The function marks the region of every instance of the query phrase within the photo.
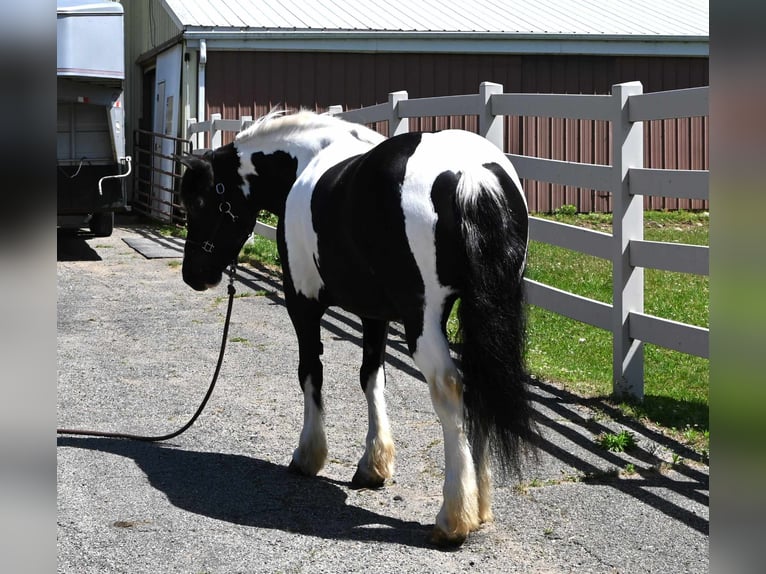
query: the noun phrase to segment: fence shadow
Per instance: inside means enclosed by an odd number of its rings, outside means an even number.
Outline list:
[[[709,534],[709,520],[686,508],[672,499],[684,499],[709,507],[709,475],[706,465],[670,464],[658,454],[663,450],[691,460],[699,459],[699,455],[678,441],[625,416],[617,409],[609,406],[603,401],[580,397],[546,382],[534,381],[530,388],[537,406],[534,417],[544,434],[534,444],[542,452],[554,457],[580,472],[579,480],[585,483],[605,484],[633,497],[661,512],[704,534]],[[615,427],[627,429],[639,438],[639,444],[625,452],[611,452],[600,447],[593,439],[601,433],[614,432]],[[595,403],[606,416],[606,421],[588,416]],[[624,476],[619,472],[629,464],[633,464],[637,471],[632,475]]]

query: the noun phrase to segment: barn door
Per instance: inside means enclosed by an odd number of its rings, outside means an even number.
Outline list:
[[[179,103],[181,76],[182,48],[179,44],[158,55],[156,61],[155,100],[153,124],[153,131],[168,137],[160,138],[153,138],[152,147],[154,167],[152,186],[154,191],[151,208],[153,216],[163,219],[171,215],[172,211],[174,184],[174,143],[171,138],[178,137],[179,117]]]

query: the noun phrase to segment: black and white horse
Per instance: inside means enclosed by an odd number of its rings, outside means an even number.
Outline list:
[[[442,503],[431,539],[438,544],[461,544],[469,533],[492,518],[490,456],[506,468],[516,466],[522,442],[533,434],[523,357],[524,323],[522,282],[527,240],[527,209],[519,178],[506,156],[484,138],[456,129],[434,133],[408,133],[387,139],[368,128],[327,116],[302,111],[292,115],[269,114],[238,135],[234,142],[199,157],[186,157],[181,192],[189,223],[183,263],[183,280],[197,291],[216,286],[252,231],[259,211],[265,209],[278,216],[277,238],[282,267],[286,305],[299,341],[299,381],[304,397],[304,425],[289,468],[306,475],[316,475],[326,462],[327,446],[323,424],[320,320],[328,306],[338,306],[362,318],[363,352],[360,380],[370,411],[366,447],[351,484],[358,487],[381,487],[393,474],[395,451],[384,401],[384,353],[389,321],[403,323],[409,352],[428,384],[431,399],[443,429],[446,471]],[[458,297],[461,338],[459,368],[451,356],[444,325]]]

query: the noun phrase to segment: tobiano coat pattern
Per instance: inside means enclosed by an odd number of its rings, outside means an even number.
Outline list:
[[[216,285],[252,231],[258,211],[265,209],[278,216],[277,240],[283,271],[286,306],[299,340],[299,380],[304,396],[304,424],[289,469],[307,475],[316,475],[324,465],[328,450],[322,413],[321,317],[328,307],[338,306],[361,317],[364,340],[360,382],[368,404],[369,422],[365,450],[351,483],[356,487],[380,487],[393,475],[395,451],[386,409],[384,355],[389,321],[402,322],[409,351],[426,381],[443,430],[445,446],[444,502],[436,517],[432,540],[439,545],[458,545],[483,522],[492,520],[490,456],[505,469],[517,466],[521,448],[533,434],[523,357],[524,341],[523,276],[527,239],[527,209],[519,178],[506,156],[482,137],[454,129],[436,133],[409,133],[386,139],[370,129],[331,117],[302,112],[293,115],[269,114],[238,135],[233,143],[198,157],[186,157],[181,194],[189,219],[183,266],[183,279],[197,291]],[[452,357],[445,333],[446,319],[458,298],[461,336],[459,365]]]

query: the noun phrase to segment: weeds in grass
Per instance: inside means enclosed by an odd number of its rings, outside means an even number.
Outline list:
[[[624,430],[617,433],[602,433],[597,436],[595,440],[604,449],[615,452],[623,452],[636,446],[637,444],[635,437],[631,432]]]
[[[561,216],[575,216],[577,213],[577,209],[575,205],[565,204],[558,208],[554,211],[554,215]]]

